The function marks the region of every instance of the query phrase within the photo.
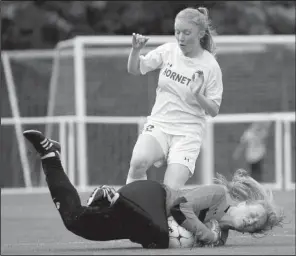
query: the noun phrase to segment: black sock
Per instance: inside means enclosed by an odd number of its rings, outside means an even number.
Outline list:
[[[62,215],[68,214],[76,209],[81,206],[81,201],[77,191],[70,181],[68,177],[64,171],[60,159],[57,157],[50,157],[42,160],[42,164],[49,190],[51,194],[52,198],[62,217],[67,217]]]

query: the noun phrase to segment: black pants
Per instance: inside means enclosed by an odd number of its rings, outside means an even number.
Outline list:
[[[133,182],[124,186],[118,190],[120,197],[124,199],[124,203],[120,206],[129,205],[124,214],[126,214],[124,224],[126,224],[124,229],[129,229],[131,233],[130,239],[135,242],[139,241],[146,248],[153,244],[154,244],[154,248],[168,248],[169,239],[166,206],[166,191],[162,185],[156,181],[142,180]]]
[[[53,200],[59,212],[65,226],[68,230],[79,236],[89,240],[103,241],[121,239],[129,239],[134,242],[140,243],[144,247],[148,247],[154,244],[156,248],[168,248],[168,230],[165,205],[166,199],[166,194],[164,189],[161,184],[153,181],[142,181],[134,182],[123,187],[118,191],[120,196],[116,202],[112,207],[105,206],[91,207],[82,206],[80,198],[76,190],[69,180],[63,169],[59,157],[53,157],[42,160],[43,169],[46,176],[46,180]]]
[[[256,180],[256,181],[261,182],[263,181],[263,167],[264,163],[263,159],[262,159],[258,160],[259,161],[253,163],[249,163],[250,175],[250,176]]]

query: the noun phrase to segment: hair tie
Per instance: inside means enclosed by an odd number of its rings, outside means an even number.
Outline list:
[[[197,8],[198,11],[205,16],[208,17],[208,12],[206,8],[198,7],[200,8]],[[205,12],[205,13],[204,14],[204,12]]]

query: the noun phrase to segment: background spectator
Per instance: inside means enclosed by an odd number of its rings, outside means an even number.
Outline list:
[[[234,161],[238,159],[244,151],[244,158],[248,165],[248,170],[253,178],[259,182],[263,181],[262,177],[263,173],[264,164],[264,160],[267,150],[267,138],[270,130],[271,122],[256,122],[251,124],[249,128],[245,131],[241,137],[240,142],[236,148],[233,154]]]

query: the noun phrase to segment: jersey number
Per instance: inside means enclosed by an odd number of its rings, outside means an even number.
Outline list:
[[[150,132],[152,132],[153,128],[154,130],[154,125],[147,125],[147,128],[146,126],[145,131]]]

